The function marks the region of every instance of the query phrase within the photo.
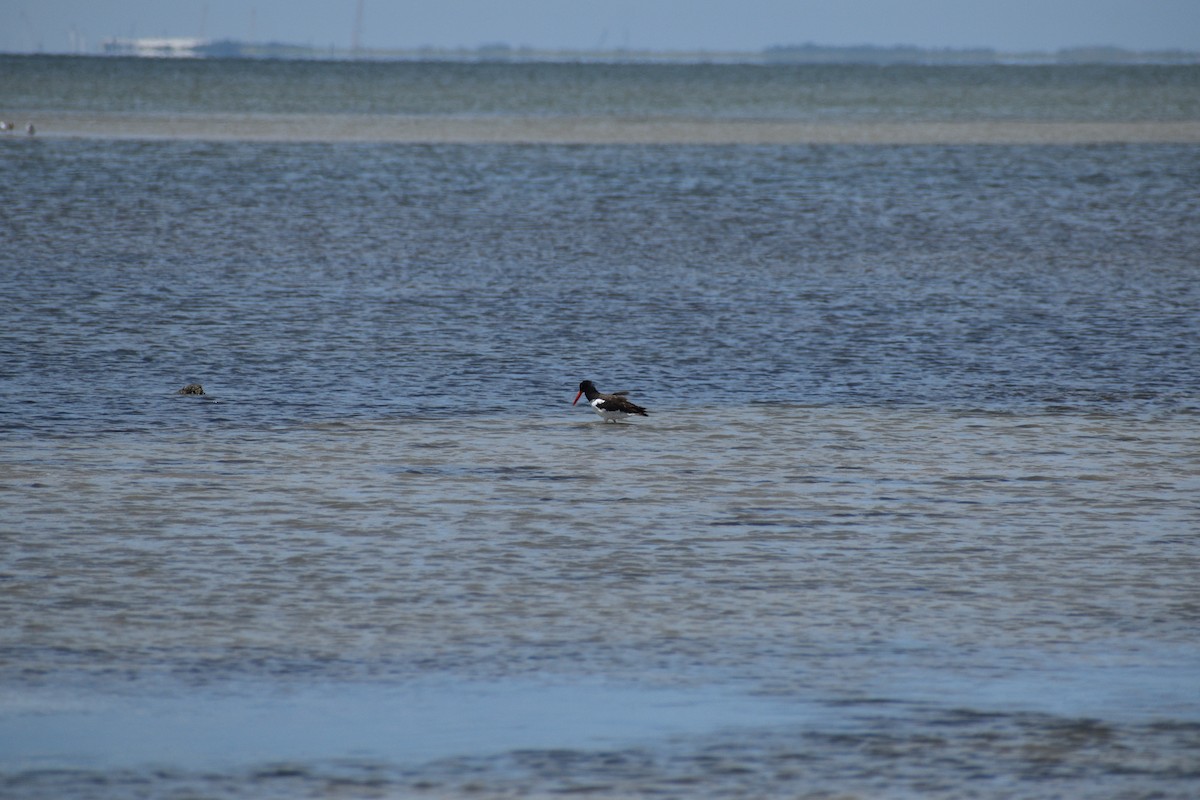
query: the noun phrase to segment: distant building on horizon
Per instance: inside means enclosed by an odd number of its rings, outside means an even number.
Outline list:
[[[172,37],[160,37],[156,38],[140,38],[130,39],[112,38],[104,41],[101,46],[101,53],[108,55],[129,55],[145,57],[182,58],[202,57],[206,54],[201,50],[210,44],[209,40],[198,38]]]

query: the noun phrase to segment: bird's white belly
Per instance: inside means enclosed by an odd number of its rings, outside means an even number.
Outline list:
[[[604,401],[598,398],[590,403],[593,410],[603,418],[607,422],[615,422],[619,420],[626,419],[629,415],[623,412],[617,411],[608,411],[600,408],[600,404]]]

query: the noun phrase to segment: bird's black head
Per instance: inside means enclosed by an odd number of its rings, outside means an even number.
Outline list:
[[[580,383],[578,392],[572,404],[576,404],[581,396],[586,396],[589,402],[593,401],[600,394],[592,382],[588,380],[585,380]]]

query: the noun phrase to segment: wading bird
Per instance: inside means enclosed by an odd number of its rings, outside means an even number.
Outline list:
[[[579,386],[579,391],[571,405],[576,404],[581,396],[586,396],[589,406],[607,422],[614,422],[634,415],[649,416],[644,408],[633,403],[624,396],[629,393],[624,391],[607,394],[599,392],[590,380],[583,380]]]

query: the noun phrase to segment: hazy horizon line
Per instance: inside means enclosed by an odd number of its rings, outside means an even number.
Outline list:
[[[613,47],[609,48],[545,47],[494,42],[470,46],[347,47],[332,45],[324,46],[277,41],[253,41],[244,39],[160,36],[156,37],[109,37],[96,48],[70,50],[0,51],[4,55],[48,55],[207,58],[236,57],[265,58],[355,58],[373,60],[427,58],[522,61],[563,59],[609,61],[684,60],[719,61],[749,61],[775,63],[967,63],[1044,62],[1057,63],[1200,63],[1200,50],[1177,48],[1136,49],[1110,44],[1064,46],[1053,50],[1006,50],[985,46],[961,47],[932,47],[904,44],[881,45],[873,44],[838,45],[809,42],[771,45],[757,50],[740,50]]]

